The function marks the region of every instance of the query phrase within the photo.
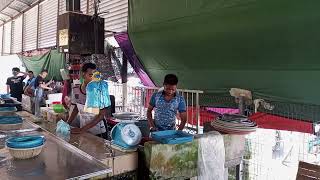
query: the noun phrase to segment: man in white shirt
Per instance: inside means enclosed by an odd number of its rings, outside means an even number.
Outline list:
[[[80,121],[80,128],[73,128],[71,129],[71,133],[75,134],[79,134],[85,132],[89,132],[97,136],[107,139],[107,134],[106,127],[104,121],[107,111],[107,107],[100,110],[98,115],[90,113],[85,112],[83,111],[86,100],[86,88],[88,83],[92,81],[93,74],[96,69],[96,65],[92,63],[87,63],[82,66],[82,74],[84,81],[82,84],[73,88],[72,91],[71,103],[73,107],[71,108],[72,110],[71,114],[67,122],[68,122],[70,125],[79,113]]]

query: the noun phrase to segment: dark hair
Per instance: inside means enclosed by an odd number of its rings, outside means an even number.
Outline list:
[[[96,65],[92,63],[87,63],[83,65],[81,71],[84,72],[85,72],[89,69],[96,69]]]
[[[18,67],[14,67],[13,69],[12,67],[12,71],[15,71],[20,72],[20,69]]]
[[[32,73],[33,75],[33,71],[28,71],[28,73]]]
[[[48,73],[48,70],[45,69],[40,72],[42,73]]]
[[[178,83],[178,79],[176,75],[172,74],[167,74],[164,79],[164,85],[177,85]]]

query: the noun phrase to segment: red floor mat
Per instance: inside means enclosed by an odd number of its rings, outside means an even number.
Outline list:
[[[313,133],[313,127],[312,123],[299,120],[292,119],[274,115],[272,115],[265,113],[257,112],[249,117],[249,119],[250,119],[258,124],[259,128],[272,129],[280,130],[295,131],[305,133]]]

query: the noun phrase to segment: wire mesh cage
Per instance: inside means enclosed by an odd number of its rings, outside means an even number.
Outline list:
[[[320,139],[314,133],[314,124],[318,124],[320,117],[320,106],[275,100],[264,99],[259,101],[259,108],[254,104],[247,104],[244,108],[244,113],[255,121],[260,127],[257,131],[246,136],[245,153],[241,166],[241,176],[243,180],[290,180],[296,178],[297,170],[299,161],[303,161],[315,164],[319,164],[320,160]],[[204,94],[200,91],[186,90],[180,90],[179,93],[183,96],[186,101],[187,107],[187,116],[188,122],[186,126],[185,131],[192,134],[203,133],[204,123],[210,122],[222,114],[235,114],[239,113],[238,105],[236,99],[228,94]],[[123,110],[145,114],[151,97],[153,93],[158,91],[158,88],[136,87],[127,86],[127,103],[125,107],[123,105],[123,99],[117,100],[118,112]],[[123,88],[121,84],[115,83],[109,89],[111,94],[122,98]],[[229,168],[229,179],[235,179],[236,172],[235,168]],[[253,94],[253,100],[264,98]],[[176,123],[180,123],[179,116]]]
[[[257,109],[252,105],[246,107],[246,112],[249,117],[256,118],[258,114],[260,117],[256,119],[258,124],[260,123],[260,128],[256,132],[246,136],[246,145],[245,154],[242,166],[241,176],[243,180],[287,180],[296,179],[296,177],[299,161],[301,161],[319,165],[320,160],[319,155],[320,151],[319,150],[319,137],[315,135],[315,125],[319,122],[320,108],[319,106],[307,104],[291,103],[272,100],[266,100],[268,104],[274,106],[270,109],[266,108],[262,105]],[[235,173],[229,175],[230,179],[235,178]]]

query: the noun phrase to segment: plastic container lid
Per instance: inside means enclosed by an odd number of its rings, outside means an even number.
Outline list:
[[[160,142],[164,144],[180,144],[193,141],[193,135],[187,133],[182,131],[174,130],[164,130],[166,131],[161,131],[153,132],[151,133],[151,137],[156,141]]]
[[[56,113],[61,113],[65,112],[65,109],[63,105],[59,104],[54,104],[53,107],[53,111]]]

